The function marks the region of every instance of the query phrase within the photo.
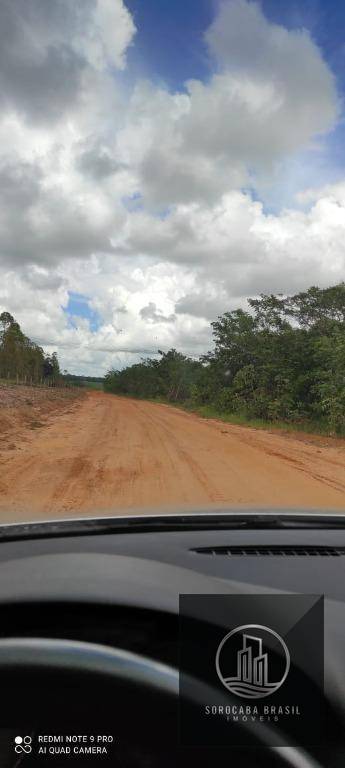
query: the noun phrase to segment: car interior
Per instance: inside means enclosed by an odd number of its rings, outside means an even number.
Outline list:
[[[287,511],[230,511],[160,515],[88,519],[1,526],[0,533],[0,603],[1,607],[0,672],[4,745],[15,722],[29,733],[85,732],[111,734],[115,741],[110,759],[113,766],[219,766],[229,762],[241,766],[289,766],[296,768],[336,768],[344,763],[345,681],[344,650],[345,630],[345,589],[344,585],[345,519],[340,515]],[[323,743],[300,747],[287,744],[275,746],[265,744],[265,730],[257,736],[248,734],[247,746],[186,746],[179,741],[179,595],[229,595],[298,594],[325,595],[325,635],[324,699],[328,733]],[[206,681],[198,680],[191,708],[203,699]],[[4,748],[2,766],[18,766],[18,757]],[[44,764],[44,757],[23,755],[23,765]],[[75,764],[84,764],[80,756]]]

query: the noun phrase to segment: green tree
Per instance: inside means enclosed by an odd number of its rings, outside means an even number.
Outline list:
[[[248,417],[258,417],[269,420],[306,421],[316,418],[325,421],[332,432],[345,433],[345,282],[325,289],[314,287],[292,296],[262,295],[258,298],[248,300],[250,312],[238,309],[225,313],[211,323],[215,348],[196,362],[173,349],[166,353],[159,352],[159,358],[149,359],[120,371],[110,371],[106,378],[105,389],[145,397],[161,397],[178,402],[192,401],[197,404],[211,405],[222,411],[241,412]]]
[[[11,314],[7,312],[3,312],[0,316],[0,377],[6,379],[15,380],[32,383],[36,383],[45,378],[57,383],[60,373],[58,359],[56,353],[45,358],[43,349],[28,338],[22,331],[20,327]]]

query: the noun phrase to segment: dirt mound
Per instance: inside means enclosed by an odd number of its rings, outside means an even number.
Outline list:
[[[25,432],[45,425],[50,418],[58,413],[62,412],[81,397],[80,391],[76,389],[57,389],[42,387],[30,387],[18,385],[7,386],[0,384],[0,452],[8,449],[13,450],[16,443],[20,444],[25,438]]]

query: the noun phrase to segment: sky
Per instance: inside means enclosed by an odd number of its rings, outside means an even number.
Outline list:
[[[336,0],[264,0],[260,3],[243,0],[74,0],[2,0],[0,13],[0,309],[12,312],[28,336],[50,352],[57,351],[62,369],[96,376],[173,347],[195,358],[212,347],[211,322],[222,312],[246,305],[246,299],[267,292],[294,293],[315,284],[325,287],[345,279],[345,135],[344,112],[345,70],[345,7]]]

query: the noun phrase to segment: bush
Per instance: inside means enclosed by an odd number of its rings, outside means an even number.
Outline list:
[[[345,433],[345,391],[323,399],[320,404],[320,409],[327,417],[328,423],[332,433],[340,435]]]
[[[216,405],[218,409],[222,412],[226,412],[230,413],[236,410],[236,403],[234,400],[234,394],[232,390],[228,387],[223,387],[220,391],[216,399]]]

